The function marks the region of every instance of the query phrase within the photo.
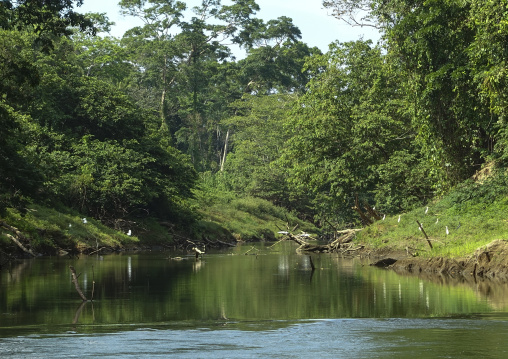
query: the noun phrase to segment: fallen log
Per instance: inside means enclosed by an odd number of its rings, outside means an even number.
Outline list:
[[[34,257],[38,255],[31,250],[31,249],[26,247],[22,242],[28,243],[29,246],[31,242],[31,240],[24,235],[23,234],[19,229],[10,225],[3,221],[0,221],[0,227],[2,227],[12,233],[13,234],[6,233],[6,236],[12,240],[20,249]]]
[[[356,235],[356,232],[360,231],[362,229],[346,229],[348,230],[344,230],[340,231],[341,236],[339,237],[331,243],[330,242],[330,247],[335,250],[337,250],[344,244],[352,242],[352,241]]]
[[[298,251],[315,252],[326,252],[330,251],[330,246],[328,245],[314,245],[307,242],[303,239],[302,235],[294,235],[291,233],[287,233],[287,236],[292,240],[299,244],[301,246],[296,250]]]
[[[339,252],[342,246],[347,243],[351,243],[355,236],[357,232],[362,229],[346,229],[348,230],[337,231],[342,235],[332,242],[328,244],[324,245],[316,245],[308,243],[304,238],[308,238],[307,234],[303,233],[299,235],[295,235],[290,232],[284,231],[278,232],[284,235],[301,246],[297,248],[297,251],[326,253],[327,252]]]
[[[6,236],[12,240],[17,246],[25,252],[29,254],[34,257],[38,256],[30,249],[27,249],[17,238],[10,234],[6,234]]]

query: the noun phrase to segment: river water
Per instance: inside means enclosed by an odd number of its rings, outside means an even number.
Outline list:
[[[0,358],[308,358],[406,358],[416,355],[420,358],[508,358],[508,286],[486,282],[475,283],[447,278],[420,278],[416,276],[400,276],[390,271],[369,266],[368,260],[342,258],[335,254],[297,255],[293,243],[283,242],[271,247],[267,244],[243,245],[226,252],[208,253],[201,259],[167,252],[132,253],[74,258],[38,258],[20,262],[0,271]],[[76,269],[83,292],[91,301],[82,303],[71,281],[70,264]]]

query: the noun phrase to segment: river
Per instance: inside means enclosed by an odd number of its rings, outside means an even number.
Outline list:
[[[508,286],[486,282],[473,283],[447,278],[424,278],[398,275],[390,271],[369,266],[369,260],[342,258],[335,254],[312,255],[313,271],[310,256],[295,254],[295,243],[283,242],[273,246],[262,244],[238,246],[226,252],[206,253],[202,259],[170,252],[126,253],[75,258],[49,257],[22,261],[0,271],[0,357],[5,358],[255,358],[406,358],[416,355],[420,358],[507,358],[508,351]],[[90,301],[82,303],[71,281],[70,264],[76,269],[81,287]]]

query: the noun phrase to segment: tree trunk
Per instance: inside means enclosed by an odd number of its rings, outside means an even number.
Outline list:
[[[225,141],[224,148],[223,156],[221,162],[220,169],[221,173],[224,169],[225,162],[228,148],[229,133],[230,133],[229,129],[228,128],[226,135]]]
[[[73,266],[69,266],[71,273],[72,277],[72,281],[75,286],[75,288],[78,293],[82,299],[83,301],[87,301],[87,299],[83,292],[82,291],[79,284],[75,270]]]

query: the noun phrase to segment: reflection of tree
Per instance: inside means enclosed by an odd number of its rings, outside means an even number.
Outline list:
[[[28,264],[31,262],[28,260],[24,260],[15,265],[9,270],[11,282],[15,283],[16,282],[21,280],[25,273],[25,271],[28,267]]]
[[[87,303],[86,301],[83,301],[77,309],[75,313],[74,320],[73,318],[72,324],[77,324],[80,316],[83,309]]]
[[[76,311],[73,319],[72,324],[77,324],[79,320],[79,318],[83,309],[86,305],[88,303],[87,301],[83,301],[79,306]],[[93,302],[90,302],[92,307],[92,321],[95,321],[94,311],[94,307]]]

